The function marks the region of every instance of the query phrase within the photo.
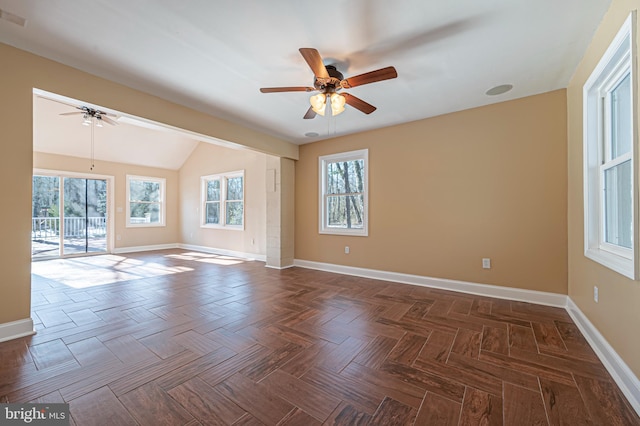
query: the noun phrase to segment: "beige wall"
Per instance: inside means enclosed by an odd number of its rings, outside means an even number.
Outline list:
[[[640,329],[640,283],[628,279],[584,257],[584,242],[583,175],[582,92],[583,86],[631,10],[640,8],[640,0],[614,0],[598,29],[582,61],[576,71],[567,90],[568,108],[568,185],[569,253],[568,257],[569,271],[569,295],[582,311],[597,328],[638,377],[640,377],[640,341],[635,336],[635,330]],[[599,304],[593,301],[593,286],[599,286]],[[636,75],[636,88],[640,80]]]
[[[81,173],[89,175],[94,174],[112,176],[114,180],[115,192],[113,193],[114,207],[111,211],[114,215],[115,235],[120,235],[121,239],[114,241],[114,249],[122,248],[155,245],[172,244],[179,242],[178,194],[178,171],[146,167],[110,162],[96,161],[93,172],[88,170],[89,160],[82,158],[34,152],[33,165],[34,169],[43,169]],[[141,176],[162,178],[166,179],[166,226],[147,228],[126,228],[126,174]],[[116,211],[118,207],[122,209],[121,213]]]
[[[0,218],[0,233],[4,241],[0,248],[0,268],[3,272],[0,284],[2,295],[0,299],[0,324],[30,318],[30,238],[31,182],[33,159],[32,90],[36,88],[91,103],[198,133],[245,145],[256,150],[295,159],[298,154],[298,147],[289,143],[179,105],[94,76],[0,43],[0,78],[2,94],[0,101],[0,180],[9,184],[3,185],[0,194],[4,200],[12,200],[12,209],[3,209]]]
[[[566,97],[564,89],[545,94],[446,115],[402,125],[301,146],[296,171],[295,206],[295,258],[299,259],[472,282],[567,294],[566,151]],[[361,238],[318,234],[318,156],[364,148],[369,148],[369,236]],[[492,270],[482,269],[481,260],[484,256],[492,259]],[[349,246],[351,254],[344,254],[344,246]]]
[[[209,247],[259,255],[266,255],[266,200],[265,179],[267,155],[246,150],[235,150],[201,142],[184,164],[179,173],[180,181],[181,243]],[[200,176],[245,170],[245,230],[201,228]]]

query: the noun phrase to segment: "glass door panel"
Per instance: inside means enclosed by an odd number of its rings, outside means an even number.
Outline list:
[[[63,178],[63,202],[64,206],[63,217],[63,255],[71,254],[86,253],[87,241],[87,209],[86,196],[87,190],[86,179],[70,178]]]
[[[51,176],[33,176],[32,187],[32,230],[31,237],[32,255],[34,258],[60,256],[60,178]]]
[[[64,234],[63,247],[63,255],[106,251],[106,180],[102,180],[79,178],[63,178],[64,194],[63,230]]]
[[[87,252],[106,252],[107,246],[107,184],[106,180],[87,179]]]

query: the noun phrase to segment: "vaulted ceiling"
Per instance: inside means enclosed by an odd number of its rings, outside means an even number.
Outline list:
[[[102,127],[90,126],[84,126],[82,114],[64,115],[78,111],[74,105],[84,105],[81,101],[57,100],[34,94],[34,124],[33,145],[34,151],[89,159],[93,156],[97,160],[176,170],[180,168],[199,143],[199,139],[167,127],[120,115],[111,116],[115,125],[104,123]]]
[[[464,0],[450,1],[420,0],[385,1],[379,0],[326,0],[321,2],[305,0],[191,1],[157,0],[93,0],[87,3],[70,0],[0,0],[4,18],[0,20],[0,41],[199,110],[254,128],[297,144],[397,124],[566,87],[610,1],[604,0]],[[313,85],[313,74],[297,49],[304,47],[317,48],[326,64],[334,64],[347,77],[391,65],[397,69],[398,78],[349,89],[350,93],[378,107],[370,116],[350,107],[340,116],[302,120],[309,105],[309,92],[260,94],[259,87]],[[512,91],[496,96],[486,96],[487,89],[504,84],[514,85]],[[17,25],[7,12],[27,20],[25,26]]]

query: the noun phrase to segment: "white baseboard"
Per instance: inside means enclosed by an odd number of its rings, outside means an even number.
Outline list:
[[[295,259],[293,265],[305,268],[375,279],[379,280],[396,282],[465,293],[510,300],[529,302],[538,304],[565,308],[567,296],[560,294],[483,284],[414,275],[346,266],[317,262]]]
[[[6,323],[0,324],[0,342],[11,340],[36,334],[34,327],[32,318],[28,318],[24,319]]]
[[[210,247],[196,245],[186,244],[177,244],[176,247],[181,249],[197,251],[207,253],[227,256],[240,258],[248,260],[253,260],[257,261],[266,262],[266,255],[262,255],[253,253],[248,253]]]
[[[266,261],[266,255],[255,254],[204,246],[178,243],[173,243],[171,244],[165,244],[141,246],[123,247],[112,250],[112,254],[119,254],[139,252],[161,250],[181,248],[181,249],[197,251],[207,253],[227,256],[240,258],[248,260]]]
[[[295,265],[289,265],[280,267],[269,265],[265,265],[266,268],[274,269],[279,270],[283,270],[291,268],[297,266]]]
[[[172,249],[179,248],[179,244],[174,243],[172,244],[164,244],[154,245],[138,246],[126,247],[114,248],[112,251],[113,254],[118,254],[138,252],[151,251],[159,250]]]
[[[640,415],[640,381],[620,356],[582,312],[576,304],[566,295],[490,285],[391,272],[316,262],[296,259],[293,265],[299,267],[375,279],[428,287],[490,297],[519,301],[564,308],[572,318],[614,380],[626,397],[636,412]]]
[[[569,297],[566,309],[594,351],[635,410],[640,416],[640,381],[614,349],[583,313],[571,298]]]

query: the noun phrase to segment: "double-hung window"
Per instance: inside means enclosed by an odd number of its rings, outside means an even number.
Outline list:
[[[158,226],[165,226],[165,190],[166,180],[163,178],[147,177],[127,175],[127,218],[126,227],[133,227]]]
[[[228,173],[205,176],[201,177],[202,199],[203,208],[202,221],[202,227],[227,227],[233,229],[244,229],[244,171],[237,171]]]
[[[637,115],[635,55],[635,13],[627,20],[584,86],[584,151],[585,211],[585,255],[594,260],[632,279],[638,279],[638,255],[635,245],[638,239],[637,214]]]
[[[368,236],[368,150],[360,150],[324,156],[319,157],[319,165],[320,173],[319,177],[320,185],[319,189],[320,197],[319,203],[320,207],[319,216],[320,220],[319,233],[330,234]]]

